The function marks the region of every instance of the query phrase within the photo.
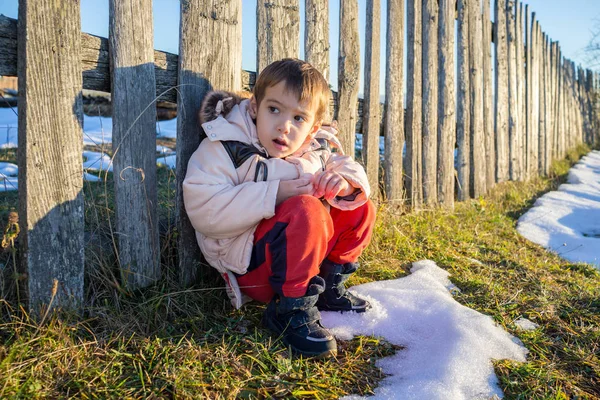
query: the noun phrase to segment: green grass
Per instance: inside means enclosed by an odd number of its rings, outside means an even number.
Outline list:
[[[377,338],[359,337],[349,342],[341,342],[338,359],[319,361],[291,358],[287,350],[261,327],[260,319],[264,306],[252,303],[239,312],[231,308],[219,281],[209,279],[190,289],[180,289],[166,276],[156,286],[132,294],[120,286],[110,246],[111,235],[105,220],[112,217],[112,185],[85,184],[87,226],[90,231],[86,275],[88,306],[82,315],[52,316],[41,324],[33,321],[14,304],[0,299],[0,398],[236,398],[335,398],[348,393],[370,394],[384,376],[375,365],[376,360],[403,350]],[[592,399],[600,397],[600,273],[589,265],[570,263],[519,236],[515,229],[517,220],[539,196],[563,183],[568,168],[589,149],[582,147],[572,151],[565,160],[555,163],[550,178],[537,178],[525,183],[508,182],[499,185],[486,197],[457,204],[453,212],[437,209],[409,213],[381,206],[372,244],[361,258],[362,268],[349,284],[405,276],[413,261],[430,258],[452,274],[450,278],[460,289],[457,301],[492,317],[502,327],[520,339],[530,351],[526,362],[497,361],[494,366],[507,399]],[[164,265],[172,269],[174,263],[172,220],[174,197],[173,176],[168,170],[159,170]],[[540,324],[535,331],[517,331],[513,321],[521,316]],[[9,194],[0,199],[1,212],[16,207],[16,198]],[[4,263],[9,265],[14,255],[10,249],[3,254]]]

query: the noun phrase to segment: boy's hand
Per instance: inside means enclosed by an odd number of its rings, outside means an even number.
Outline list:
[[[327,200],[331,200],[338,196],[346,196],[352,193],[356,189],[350,185],[346,179],[342,177],[339,173],[331,171],[324,171],[315,174],[313,180],[314,196],[318,198],[322,197]]]
[[[294,196],[306,194],[311,195],[313,194],[313,186],[311,182],[312,175],[308,174],[304,174],[298,179],[284,181],[280,181],[276,199],[276,205],[278,205],[289,198]]]

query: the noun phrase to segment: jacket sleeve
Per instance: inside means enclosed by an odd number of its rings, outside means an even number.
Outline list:
[[[187,214],[195,230],[208,237],[219,239],[235,237],[256,225],[262,220],[272,217],[274,213],[279,180],[264,182],[248,182],[237,184],[237,176],[235,168],[227,153],[220,142],[204,140],[190,159],[185,179],[183,183],[183,191],[184,203]]]
[[[338,173],[350,183],[356,189],[353,194],[343,197],[338,196],[328,202],[333,207],[341,209],[352,210],[366,203],[370,195],[370,187],[366,173],[362,165],[355,161],[349,156],[336,153],[332,153],[326,162],[326,171],[333,171]]]

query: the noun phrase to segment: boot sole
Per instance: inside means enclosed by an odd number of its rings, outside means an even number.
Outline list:
[[[337,356],[337,348],[332,349],[321,352],[309,352],[301,350],[295,347],[286,340],[283,335],[283,332],[278,326],[267,323],[263,318],[262,325],[270,331],[272,337],[275,337],[281,340],[284,345],[289,348],[294,356],[302,356],[306,358],[323,359],[329,358]]]
[[[344,309],[340,308],[322,307],[318,307],[317,305],[318,310],[321,311],[325,311],[342,312],[340,313],[349,312],[363,313],[365,312],[371,308],[371,306],[365,308],[355,309]]]

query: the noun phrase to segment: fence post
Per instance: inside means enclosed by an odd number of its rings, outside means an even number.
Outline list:
[[[495,72],[496,76],[495,87],[495,121],[496,143],[496,182],[502,182],[508,180],[508,101],[508,87],[507,44],[506,38],[507,30],[506,25],[505,0],[495,0],[495,13],[494,35],[496,40],[495,53]]]
[[[387,51],[385,84],[386,90],[386,96],[384,120],[385,151],[384,164],[385,190],[387,202],[397,203],[402,201],[403,172],[403,147],[405,142],[404,133],[403,65],[404,49],[404,0],[387,0],[387,41],[386,45]]]
[[[380,75],[380,0],[367,0],[366,25],[365,58],[364,83],[363,120],[362,139],[362,158],[372,190],[371,191],[371,198],[375,200],[379,198],[379,149],[380,127],[381,118],[380,113],[379,87]]]
[[[540,93],[539,70],[539,53],[538,49],[539,45],[538,28],[539,24],[536,18],[536,14],[532,12],[532,75],[532,117],[532,167],[531,172],[533,176],[537,176],[539,171],[539,150],[540,118]]]
[[[156,91],[154,66],[152,1],[109,0],[109,51],[111,60],[113,129],[114,173],[116,220],[116,239],[119,264],[124,283],[131,289],[148,286],[160,278],[159,251],[159,235],[157,210],[156,159],[156,109],[154,102]]]
[[[544,91],[545,87],[544,76],[544,36],[541,25],[538,23],[537,61],[538,63],[538,75],[539,97],[539,127],[538,144],[539,148],[538,157],[538,176],[543,176],[544,172],[545,160],[544,161],[546,140],[545,135],[546,126],[545,111],[545,96]]]
[[[328,82],[330,81],[329,60],[329,21],[328,0],[306,0],[305,11],[305,38],[304,42],[305,56],[306,61],[311,64],[320,71]]]
[[[519,124],[518,118],[517,91],[516,49],[516,39],[515,34],[516,30],[515,21],[515,0],[508,0],[506,10],[507,26],[508,60],[508,111],[509,121],[508,128],[510,161],[509,168],[511,180],[519,180],[521,175],[520,171],[518,146]]]
[[[456,130],[455,103],[455,85],[454,76],[455,72],[454,55],[454,42],[455,0],[439,0],[439,83],[438,138],[437,178],[438,190],[438,202],[448,208],[453,208],[454,204],[454,150]]]
[[[456,129],[457,153],[457,176],[458,180],[457,189],[457,200],[462,201],[468,199],[470,195],[470,133],[470,123],[471,119],[470,112],[470,84],[469,61],[470,54],[469,47],[469,5],[468,0],[458,0],[457,65],[458,77],[457,88],[457,125]]]
[[[198,247],[194,230],[186,214],[183,201],[182,184],[186,174],[189,159],[200,143],[202,130],[199,126],[198,113],[202,100],[207,92],[212,89],[241,90],[241,0],[232,0],[225,6],[199,0],[186,0],[181,2],[180,34],[178,76],[178,109],[176,177],[177,181],[176,210],[178,238],[177,243],[179,260],[177,278],[181,285],[188,286],[197,280],[202,258]],[[198,45],[198,32],[205,32],[202,45]],[[228,49],[226,58],[215,56],[225,48]]]
[[[558,159],[558,146],[559,142],[558,138],[559,126],[558,104],[559,99],[558,70],[558,58],[557,56],[558,42],[552,42],[551,47],[551,59],[552,97],[551,95],[552,103],[552,122],[553,120],[552,133],[553,137],[552,142],[552,160]]]
[[[437,201],[437,141],[438,119],[438,7],[437,0],[422,0],[423,47],[423,120],[422,143],[423,199],[424,203],[429,206],[435,205]]]
[[[544,165],[543,172],[544,176],[548,175],[550,170],[551,160],[552,132],[551,109],[551,84],[549,68],[550,68],[549,55],[549,39],[548,35],[544,35],[543,59],[544,67],[544,104],[545,124],[544,137],[545,135],[544,158]]]
[[[470,107],[471,111],[470,140],[471,144],[470,157],[471,195],[475,198],[486,193],[485,182],[486,175],[485,156],[485,144],[483,134],[483,109],[482,92],[483,86],[482,63],[482,40],[481,7],[481,0],[471,0],[469,7],[469,34],[470,54],[469,58],[470,72]]]
[[[522,2],[518,2],[516,22],[516,61],[517,83],[517,109],[519,125],[518,146],[518,151],[520,170],[520,175],[519,179],[523,180],[527,179],[527,171],[525,165],[526,138],[525,107],[525,81],[524,48],[524,43],[523,32],[524,28],[523,13],[523,6]]]
[[[484,134],[486,166],[486,181],[485,185],[488,191],[494,186],[495,182],[496,157],[494,128],[493,124],[494,118],[492,106],[493,99],[492,82],[492,56],[491,52],[492,32],[492,27],[490,19],[490,0],[483,0],[482,39],[482,46],[483,62],[482,66],[483,72],[483,108]]]
[[[422,138],[421,134],[422,126],[422,25],[421,0],[408,0],[407,7],[407,39],[408,43],[407,56],[407,101],[405,126],[406,144],[406,154],[404,160],[404,166],[406,181],[405,185],[407,192],[407,196],[413,208],[419,208],[422,203]]]
[[[257,75],[268,65],[273,62],[288,57],[298,57],[299,53],[299,9],[298,0],[273,0],[269,2],[257,1],[257,56],[256,71]]]
[[[19,1],[18,36],[18,74],[19,106],[18,125],[19,207],[21,230],[21,267],[28,276],[28,296],[30,310],[38,314],[40,306],[76,308],[83,302],[84,262],[84,214],[82,169],[82,100],[81,93],[82,83],[80,49],[80,4],[65,0]],[[56,94],[49,102],[48,93]]]
[[[354,158],[355,154],[355,140],[357,120],[357,107],[360,73],[359,29],[358,26],[358,0],[340,0],[340,20],[338,68],[338,105],[336,109],[338,124],[340,130],[339,134],[344,152]]]

